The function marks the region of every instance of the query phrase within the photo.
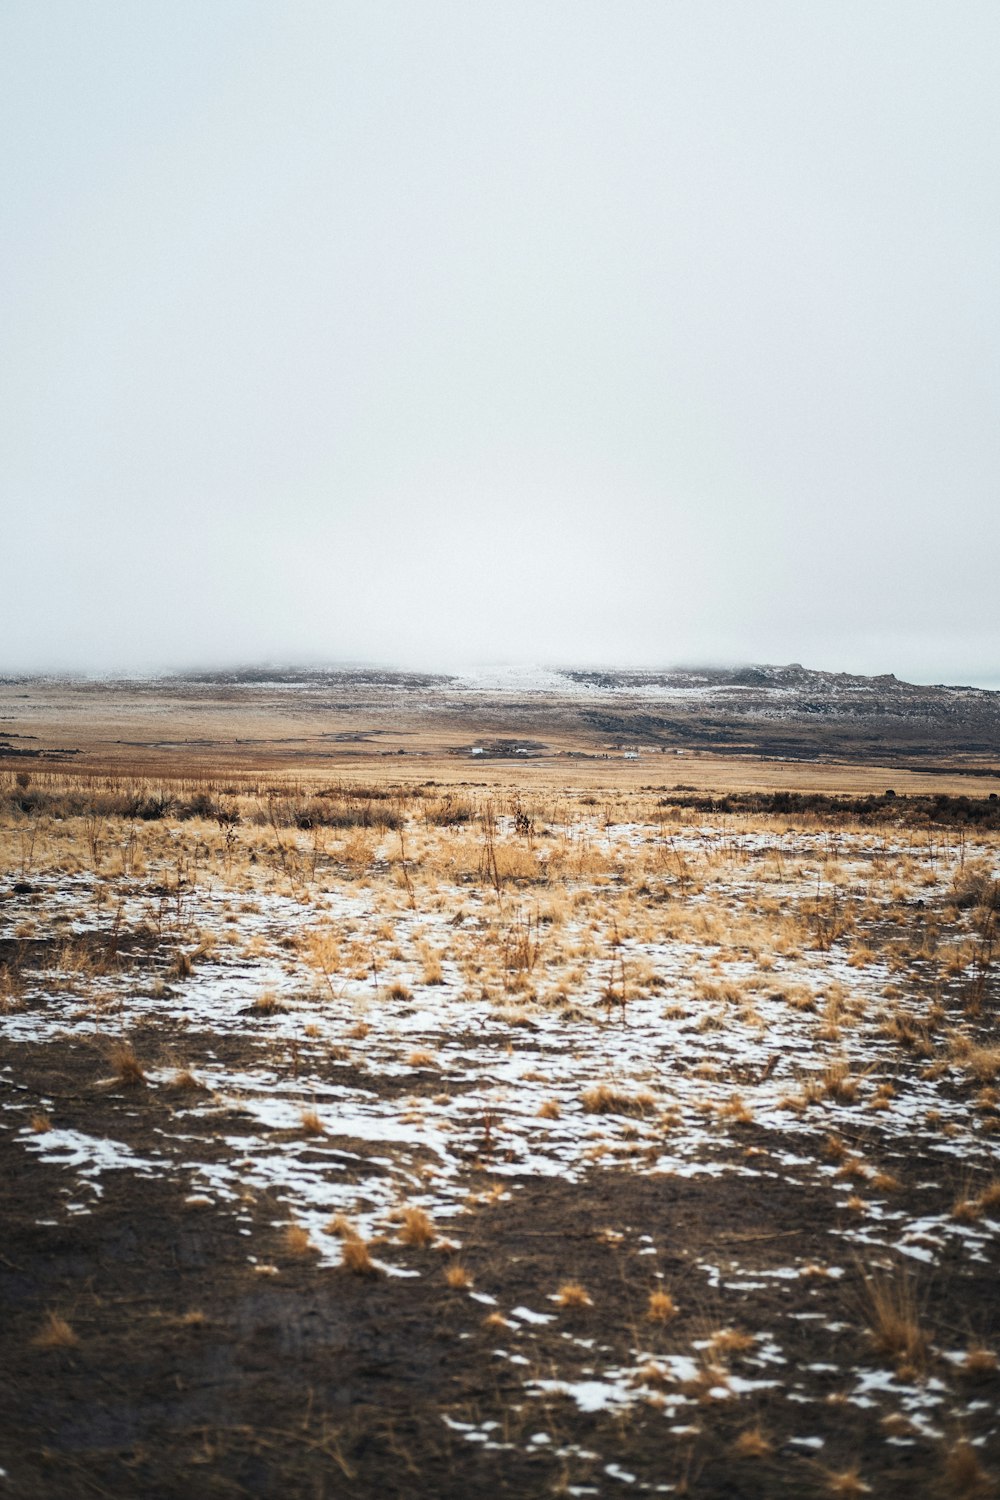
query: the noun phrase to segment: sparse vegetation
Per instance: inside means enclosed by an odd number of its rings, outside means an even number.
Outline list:
[[[635,778],[617,786],[568,761],[563,775],[444,781],[437,762],[394,782],[395,762],[350,785],[313,772],[226,770],[174,779],[34,771],[27,785],[0,780],[1,1012],[12,1092],[7,1150],[32,1190],[0,1271],[44,1288],[17,1316],[13,1345],[58,1376],[132,1338],[156,1360],[169,1330],[179,1378],[197,1392],[207,1351],[259,1340],[266,1384],[285,1380],[266,1340],[280,1337],[299,1382],[292,1493],[316,1453],[340,1475],[406,1475],[415,1495],[475,1449],[529,1492],[612,1483],[605,1466],[720,1497],[737,1483],[763,1493],[872,1494],[901,1452],[931,1494],[987,1495],[999,1460],[990,1422],[999,1380],[987,1276],[996,1269],[1000,1052],[996,1045],[995,890],[1000,827],[931,798],[680,792]],[[196,1469],[243,1476],[290,1438],[258,1404],[253,1439],[232,1424],[198,1427]],[[43,1256],[48,1234],[78,1243],[79,1276]],[[130,1256],[119,1263],[98,1225],[125,1223]],[[129,1483],[155,1489],[140,1453],[129,1451]],[[396,1422],[415,1390],[425,1426]],[[321,1403],[342,1385],[359,1409]],[[822,1450],[795,1446],[806,1430],[824,1438]]]

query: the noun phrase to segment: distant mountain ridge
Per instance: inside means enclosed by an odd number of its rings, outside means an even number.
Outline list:
[[[767,689],[790,692],[841,692],[846,690],[916,694],[969,694],[1000,699],[998,691],[969,685],[920,685],[907,682],[890,673],[871,676],[807,668],[798,662],[785,665],[754,664],[734,667],[697,667],[652,671],[645,669],[606,669],[600,670],[560,669],[560,674],[581,687],[617,690],[660,688],[674,692],[735,689]]]

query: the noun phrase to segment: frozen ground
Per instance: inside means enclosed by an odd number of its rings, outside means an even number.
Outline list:
[[[171,887],[171,866],[149,858],[141,875],[40,869],[3,900],[0,937],[20,979],[1,1019],[3,1149],[32,1166],[37,1226],[69,1233],[134,1178],[170,1186],[178,1203],[233,1222],[248,1272],[358,1280],[341,1262],[360,1239],[372,1256],[366,1298],[416,1280],[439,1285],[451,1267],[449,1338],[504,1369],[500,1395],[437,1403],[461,1472],[463,1447],[525,1462],[546,1487],[564,1473],[567,1494],[684,1493],[697,1455],[725,1446],[730,1479],[694,1493],[853,1493],[845,1474],[876,1493],[916,1493],[967,1447],[969,1474],[997,1465],[999,1203],[993,956],[952,898],[966,867],[1000,878],[995,847],[870,833],[605,822],[588,814],[571,825],[580,874],[550,875],[544,838],[533,847],[538,879],[501,885],[421,864],[419,829],[407,884],[390,835],[372,842],[364,868],[346,869],[334,843],[304,881],[262,864],[227,871],[217,859]],[[532,1223],[555,1231],[524,1265],[514,1246],[532,1244]],[[126,1038],[143,1079],[129,1085],[119,1051]],[[761,1455],[738,1451],[742,1433],[761,1430]],[[774,940],[776,925],[795,917],[798,940]],[[911,1329],[891,1332],[878,1297]],[[514,823],[500,820],[500,846],[517,843]],[[291,1269],[289,1225],[304,1231]]]

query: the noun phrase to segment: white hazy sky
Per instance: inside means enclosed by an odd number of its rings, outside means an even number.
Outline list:
[[[754,659],[897,673],[919,680],[1000,681],[1000,7],[995,0],[454,0],[3,0],[0,15],[0,670],[357,659],[450,666],[477,659],[651,663]]]

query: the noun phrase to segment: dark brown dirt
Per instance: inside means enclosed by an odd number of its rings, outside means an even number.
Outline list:
[[[23,1150],[6,1115],[0,1135],[3,1240],[0,1252],[0,1463],[7,1473],[0,1494],[15,1497],[347,1496],[454,1497],[635,1493],[642,1487],[714,1498],[828,1494],[828,1474],[857,1466],[878,1497],[949,1496],[940,1440],[887,1446],[880,1402],[866,1409],[845,1400],[851,1369],[875,1363],[864,1317],[862,1266],[849,1258],[845,1277],[790,1283],[765,1273],[828,1258],[834,1195],[772,1176],[687,1179],[596,1168],[583,1183],[503,1178],[507,1197],[477,1203],[456,1227],[477,1292],[497,1299],[490,1305],[446,1286],[441,1251],[409,1249],[399,1261],[419,1277],[360,1276],[288,1254],[281,1233],[282,1209],[264,1194],[237,1212],[216,1204],[191,1205],[183,1173],[105,1172],[89,1213],[68,1214],[63,1191],[73,1174]],[[778,1338],[785,1363],[762,1368],[731,1354],[731,1373],[779,1383],[730,1400],[713,1399],[705,1382],[689,1387],[698,1400],[672,1422],[651,1404],[588,1414],[564,1396],[527,1394],[530,1379],[588,1380],[593,1340],[603,1369],[631,1366],[637,1346],[655,1355],[684,1354],[723,1326]],[[176,1100],[169,1090],[108,1084],[102,1044],[7,1045],[0,1057],[8,1100],[56,1099],[61,1123],[154,1153],[170,1131]],[[946,1347],[1000,1336],[1000,1305],[991,1268],[965,1262],[917,1273],[916,1294],[922,1317]],[[994,1374],[981,1385],[980,1458],[997,1465],[995,1414],[1000,1382]],[[41,1349],[33,1341],[50,1310],[68,1320],[79,1342],[69,1349]],[[668,1325],[649,1324],[644,1312],[659,1270],[681,1310]],[[732,1446],[740,1433],[759,1423],[773,1443],[768,1459],[740,1459]],[[560,1311],[549,1297],[567,1280],[587,1287],[594,1305]],[[545,1324],[488,1324],[522,1305],[555,1316]],[[767,1133],[748,1125],[729,1154],[754,1149],[766,1166]],[[468,1167],[470,1192],[493,1186],[488,1161]],[[487,1450],[444,1419],[489,1431],[498,1448]],[[263,1276],[246,1259],[250,1250],[280,1270]],[[817,1454],[795,1443],[807,1435],[824,1439]],[[758,1281],[753,1291],[725,1287],[740,1276]],[[185,1053],[197,1063],[198,1038],[185,1034]],[[610,1464],[635,1477],[629,1484],[607,1472]],[[239,1132],[237,1114],[219,1128]],[[149,1058],[153,1036],[137,1039]],[[961,1434],[942,1419],[949,1442]]]

